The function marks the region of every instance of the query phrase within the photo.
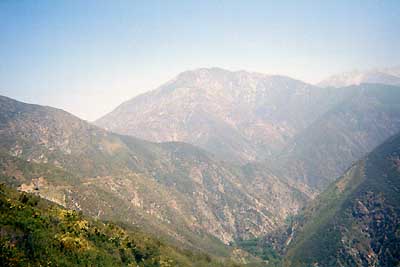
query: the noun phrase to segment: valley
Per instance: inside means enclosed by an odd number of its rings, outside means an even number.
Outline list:
[[[23,195],[67,212],[87,217],[91,224],[114,223],[124,231],[137,231],[153,240],[161,250],[152,260],[156,266],[215,266],[233,264],[240,266],[349,266],[394,266],[400,258],[397,254],[399,201],[397,197],[398,169],[398,135],[400,128],[400,88],[389,84],[361,84],[338,88],[323,88],[282,76],[210,68],[185,72],[155,90],[128,101],[92,124],[60,109],[24,103],[4,96],[0,96],[0,174],[3,194],[12,195],[16,204]],[[11,230],[5,231],[2,249],[31,261],[35,254],[31,254],[16,233],[28,231],[13,225]],[[142,266],[152,266],[142,258],[128,257],[126,263],[121,263],[125,254],[101,252],[103,261],[123,265],[133,261]],[[76,238],[87,247],[104,246],[78,230]],[[93,262],[92,255],[74,248],[74,261],[81,257]],[[197,253],[200,264],[190,265],[187,258],[190,253]],[[35,206],[20,209],[48,214]],[[3,230],[11,227],[9,221],[4,221]],[[53,254],[71,252],[52,250]],[[124,242],[124,253],[130,249]],[[7,256],[4,260],[11,261],[13,256]]]
[[[333,1],[319,0],[246,1],[212,0],[195,1],[69,0],[0,0],[0,267],[396,267],[400,267],[400,52],[400,1],[391,0]]]

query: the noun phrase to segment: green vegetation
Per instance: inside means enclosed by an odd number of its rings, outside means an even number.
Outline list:
[[[260,235],[275,227],[284,219],[284,214],[294,211],[307,200],[306,194],[298,194],[294,187],[260,167],[253,171],[254,175],[248,175],[238,167],[220,162],[207,152],[188,144],[173,142],[158,144],[112,133],[85,122],[62,110],[23,103],[0,96],[0,149],[5,153],[0,155],[0,181],[29,192],[36,192],[41,196],[71,209],[77,209],[92,217],[139,226],[144,231],[155,234],[186,249],[197,249],[218,257],[231,258],[232,248],[225,244],[236,238],[249,238],[255,235]]]
[[[91,220],[85,217],[81,213],[71,210],[67,210],[61,207],[34,195],[19,192],[0,184],[0,261],[3,266],[160,266],[238,266],[227,262],[219,262],[207,255],[179,249],[168,245],[148,235],[138,231],[128,230],[115,224]]]
[[[400,127],[397,117],[400,111],[398,88],[376,85],[346,88],[352,98],[333,104],[328,111],[298,136],[296,147],[287,149],[293,157],[283,154],[281,164],[258,162],[244,165],[221,162],[206,152],[191,145],[174,142],[157,144],[105,131],[62,111],[23,103],[0,97],[0,181],[35,195],[21,194],[2,185],[0,208],[0,259],[4,266],[224,266],[234,265],[224,260],[234,259],[252,267],[296,266],[355,266],[397,266],[400,260],[400,136],[394,137],[347,171],[345,175],[334,183],[298,216],[292,216],[313,194],[309,187],[290,178],[303,177],[305,182],[318,188],[334,177],[329,175],[343,169]],[[85,216],[122,223],[104,223]],[[61,205],[66,209],[39,198],[38,195]],[[239,239],[234,246],[225,245],[235,239]],[[266,233],[265,238],[249,239]],[[284,224],[291,225],[285,233]],[[285,258],[281,257],[289,244]]]
[[[261,259],[263,265],[261,266],[272,267],[277,267],[281,266],[281,258],[271,246],[265,244],[261,239],[257,238],[253,238],[253,239],[244,240],[240,240],[236,241],[236,245],[240,248],[249,253]]]
[[[331,185],[308,207],[303,212],[301,217],[297,220],[298,226],[298,233],[288,249],[285,259],[285,266],[310,266],[314,264],[321,266],[398,266],[400,262],[400,168],[400,134],[387,141],[376,149],[366,158],[360,161],[347,171],[345,175]]]

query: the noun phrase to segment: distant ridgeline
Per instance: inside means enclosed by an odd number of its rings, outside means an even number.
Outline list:
[[[268,75],[243,71],[234,72],[218,68],[204,68],[182,73],[172,80],[156,89],[135,97],[123,103],[110,113],[97,120],[95,124],[115,132],[157,142],[174,141],[186,142],[202,148],[212,153],[222,160],[242,163],[261,162],[276,175],[296,182],[300,181],[320,191],[342,174],[351,164],[367,154],[389,137],[400,131],[400,73],[399,68],[388,69],[361,74],[353,73],[346,75],[346,80],[342,83],[323,82],[324,87],[315,86],[289,77],[277,75]]]
[[[390,84],[362,84],[336,88],[332,83],[326,89],[286,77],[212,68],[185,72],[161,87],[124,103],[111,113],[95,122],[96,126],[59,109],[28,104],[0,96],[0,179],[1,185],[0,256],[4,266],[231,266],[231,261],[248,266],[399,266],[400,137],[395,135],[400,132],[400,90],[394,77],[399,72],[392,70],[386,75],[369,75],[367,81],[374,81],[383,77]]]

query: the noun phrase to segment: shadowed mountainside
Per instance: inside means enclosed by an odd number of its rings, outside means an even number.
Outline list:
[[[276,171],[282,176],[301,181],[313,187],[322,189],[339,176],[356,161],[364,156],[391,136],[400,131],[400,87],[376,84],[365,84],[361,85],[343,88],[349,93],[346,98],[323,115],[298,135],[275,161]]]
[[[399,232],[400,214],[400,136],[397,134],[349,169],[342,177],[332,184],[309,206],[302,212],[298,219],[293,241],[290,245],[285,260],[285,266],[397,266],[400,262],[400,237]]]

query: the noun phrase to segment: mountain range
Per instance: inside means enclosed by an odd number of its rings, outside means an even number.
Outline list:
[[[332,106],[336,104],[344,96],[335,94],[333,90],[322,89],[288,77],[267,75],[242,71],[233,72],[217,68],[210,68],[184,72],[157,89],[136,97],[122,104],[113,111],[96,121],[95,124],[113,132],[129,135],[156,142],[175,141],[183,141],[205,149],[225,160],[237,160],[243,162],[262,160],[281,150],[289,140]]]
[[[137,137],[156,142],[177,141],[186,142],[202,148],[215,155],[222,160],[243,163],[262,162],[289,180],[302,182],[317,190],[322,189],[340,175],[353,163],[400,129],[400,107],[395,100],[399,99],[399,91],[396,87],[380,84],[363,84],[342,88],[321,88],[283,76],[274,76],[242,71],[234,72],[216,68],[184,72],[168,83],[153,91],[136,97],[122,104],[113,111],[96,121],[95,124],[111,131]]]
[[[19,187],[23,191],[36,193],[45,198],[72,209],[77,209],[97,218],[117,221],[142,226],[148,230],[185,247],[195,248],[219,255],[228,255],[230,250],[226,245],[238,238],[248,238],[264,234],[274,229],[283,222],[288,215],[294,213],[308,200],[311,193],[305,185],[291,183],[276,176],[267,169],[260,169],[255,166],[238,166],[220,162],[204,151],[185,143],[171,142],[158,144],[108,132],[79,119],[61,110],[23,103],[4,97],[0,97],[0,144],[2,151],[1,169],[9,184]]]
[[[127,101],[92,124],[56,108],[29,104],[0,96],[0,181],[8,185],[0,187],[2,203],[21,207],[21,212],[6,215],[24,220],[34,214],[43,214],[45,219],[33,222],[41,230],[41,222],[59,220],[47,209],[60,209],[59,213],[75,214],[72,220],[83,221],[85,215],[87,224],[99,228],[109,240],[115,240],[115,232],[106,232],[107,222],[117,223],[118,238],[136,239],[125,232],[131,229],[140,229],[137,234],[149,240],[149,246],[158,248],[157,256],[142,246],[138,253],[148,253],[148,263],[129,255],[123,265],[135,262],[144,266],[175,266],[159,261],[163,258],[189,266],[187,256],[194,251],[199,260],[198,267],[234,262],[249,266],[395,266],[400,262],[398,232],[400,203],[398,199],[400,130],[400,87],[385,79],[373,83],[351,82],[344,87],[313,85],[284,76],[209,68],[184,72],[160,87]],[[2,251],[9,253],[5,260],[20,258],[32,263],[32,252],[21,236],[33,236],[40,245],[46,237],[32,234],[33,229],[21,228],[2,218],[0,243]],[[66,239],[95,246],[103,260],[120,266],[124,253],[133,253],[126,243],[100,243],[91,235],[94,229],[86,230],[64,225],[76,231]],[[69,265],[77,259],[87,259],[95,256],[86,252],[67,259]],[[50,224],[55,237],[67,234],[65,230]],[[397,76],[395,68],[386,70],[387,75]],[[54,244],[63,244],[63,239],[54,238]],[[16,188],[26,194],[16,193],[7,186]],[[50,252],[59,255],[65,252],[55,249]],[[27,205],[34,202],[59,204]],[[117,256],[118,244],[122,244]]]

